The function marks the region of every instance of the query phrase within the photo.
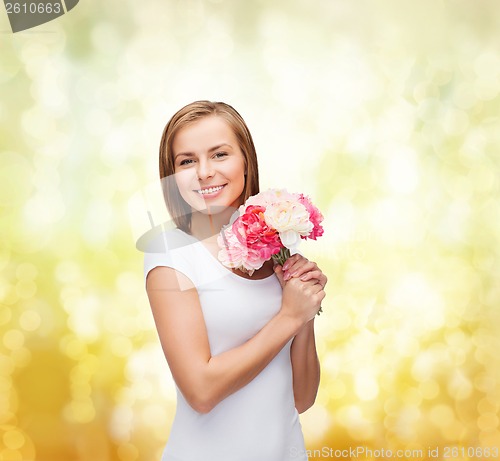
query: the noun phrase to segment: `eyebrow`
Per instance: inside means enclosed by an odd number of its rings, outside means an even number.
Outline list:
[[[209,149],[208,152],[212,152],[222,147],[226,146],[230,148],[232,148],[233,147],[229,144],[225,143],[221,143]],[[178,157],[183,156],[191,157],[195,155],[194,153],[190,152],[182,152],[175,155],[174,159],[175,161]]]

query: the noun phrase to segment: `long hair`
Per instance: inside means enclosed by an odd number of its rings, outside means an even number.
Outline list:
[[[168,178],[175,173],[174,156],[172,147],[175,135],[182,128],[205,117],[212,116],[219,116],[226,121],[234,133],[238,141],[240,149],[244,157],[246,175],[244,189],[242,195],[244,201],[251,196],[259,193],[258,165],[256,152],[251,134],[241,115],[231,106],[222,102],[215,102],[200,100],[187,105],[174,114],[165,127],[161,139],[159,151],[159,170],[165,202],[168,210],[177,227],[189,234],[191,233],[191,207],[182,197],[174,180]]]

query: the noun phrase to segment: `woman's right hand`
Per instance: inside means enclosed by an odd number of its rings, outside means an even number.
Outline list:
[[[304,281],[294,277],[286,281],[284,279],[282,266],[278,265],[273,268],[283,289],[282,306],[281,313],[289,316],[299,321],[304,324],[313,319],[321,307],[321,303],[325,296],[325,292],[322,285],[315,279]]]

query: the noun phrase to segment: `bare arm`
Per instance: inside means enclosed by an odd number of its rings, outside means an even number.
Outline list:
[[[311,407],[314,403],[319,386],[320,378],[320,365],[316,350],[314,331],[314,319],[306,324],[298,333],[292,342],[291,351],[291,358],[293,373],[293,385],[295,404],[298,412],[302,413]]]
[[[165,267],[158,267],[150,271],[147,280],[147,291],[163,350],[177,385],[189,404],[197,411],[203,413],[208,412],[225,398],[243,387],[262,371],[292,337],[315,315],[324,296],[323,288],[312,282],[305,282],[295,279],[293,283],[287,283],[287,290],[283,290],[283,300],[280,312],[274,317],[252,338],[240,346],[215,356],[211,356],[206,328],[197,292],[194,286],[186,290],[179,290],[178,279],[184,284],[191,284],[188,278],[173,269]]]
[[[291,350],[291,358],[293,374],[293,387],[294,391],[295,405],[300,414],[310,408],[314,403],[319,386],[320,378],[320,365],[316,349],[314,330],[314,319],[306,324],[297,334],[292,343]],[[299,278],[305,281],[314,280],[324,288],[327,282],[327,278],[314,262],[308,260],[301,255],[297,254],[289,258],[283,267],[284,271],[280,268],[277,268],[277,276],[284,288],[288,282],[286,281],[295,278]]]

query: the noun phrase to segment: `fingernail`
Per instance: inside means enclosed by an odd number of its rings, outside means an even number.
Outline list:
[[[304,281],[307,277],[306,276],[305,274],[301,276],[300,279]]]
[[[288,280],[290,278],[290,274],[288,273],[286,273],[284,277],[284,280]]]

